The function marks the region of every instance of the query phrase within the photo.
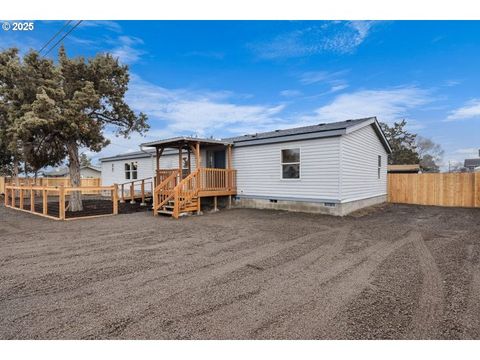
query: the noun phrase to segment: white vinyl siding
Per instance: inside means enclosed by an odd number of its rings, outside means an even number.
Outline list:
[[[341,155],[342,173],[340,186],[341,190],[341,201],[346,202],[387,194],[387,153],[383,145],[377,135],[373,127],[370,125],[345,135],[341,137]],[[379,169],[379,165],[379,156],[381,156],[381,165]],[[380,168],[380,178],[377,176]]]
[[[148,157],[129,159],[106,161],[102,161],[102,184],[106,186],[111,185],[115,183],[119,184],[127,182],[131,180],[125,179],[125,163],[137,162],[137,179],[142,179],[152,177],[154,176],[156,165],[156,156]],[[178,168],[178,153],[163,155],[160,158],[160,165],[161,169],[167,169]],[[195,168],[195,156],[191,153],[191,162],[192,172]],[[184,157],[188,156],[186,152],[183,155]],[[202,156],[202,164],[205,160]]]
[[[281,143],[239,147],[233,147],[233,166],[237,171],[237,182],[238,196],[256,196],[270,198],[312,199],[321,200],[339,200],[339,159],[340,137],[316,139]],[[281,179],[281,149],[300,148],[301,166],[301,178],[294,181]]]
[[[82,168],[84,169],[80,169],[80,172],[81,178],[100,178],[101,176],[101,172],[90,168]]]

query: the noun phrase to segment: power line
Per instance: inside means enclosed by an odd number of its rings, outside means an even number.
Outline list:
[[[54,49],[57,45],[71,33],[83,20],[79,20],[74,26],[70,28],[70,30],[59,39],[44,55],[44,56],[48,55],[50,51]]]
[[[39,51],[40,54],[57,36],[72,22],[72,21],[73,20],[68,20],[56,34],[49,39]]]

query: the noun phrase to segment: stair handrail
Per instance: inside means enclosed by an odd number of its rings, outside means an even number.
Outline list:
[[[173,214],[174,218],[178,218],[181,211],[186,204],[198,195],[200,185],[199,180],[200,168],[197,168],[180,182],[177,185],[174,190],[174,209]],[[186,185],[188,187],[185,189]]]
[[[166,196],[163,200],[159,202],[158,200],[158,196],[160,192],[164,191],[167,185],[178,176],[179,172],[178,170],[172,170],[172,174],[171,174],[158,185],[155,187],[153,197],[154,204],[153,205],[153,210],[156,215],[156,211],[162,206],[174,197],[176,185],[174,188],[170,189],[171,193]]]

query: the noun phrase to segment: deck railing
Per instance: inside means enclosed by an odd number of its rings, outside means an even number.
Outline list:
[[[166,169],[156,170],[155,185],[156,186],[160,184],[171,175],[174,173],[178,175],[179,173],[177,168],[173,168],[175,169]]]
[[[203,168],[200,168],[200,172],[199,191],[234,191],[236,188],[236,170],[232,169]]]
[[[136,198],[141,200],[141,204],[145,205],[145,198],[153,196],[154,184],[154,179],[151,177],[147,178],[139,179],[123,183],[118,185],[119,189],[119,194],[120,202],[124,203],[126,200],[130,200],[131,203],[135,203]]]

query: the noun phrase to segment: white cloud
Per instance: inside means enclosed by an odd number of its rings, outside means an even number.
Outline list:
[[[348,84],[343,82],[338,82],[340,83],[337,83],[331,87],[329,92],[332,93],[340,91],[346,89],[348,86]]]
[[[285,89],[287,90],[282,90],[280,93],[281,96],[286,97],[294,97],[302,95],[302,92],[298,90],[290,89]]]
[[[176,135],[184,134],[189,135],[209,136],[218,133],[228,132],[234,134],[240,129],[260,130],[272,127],[281,120],[278,116],[284,108],[284,104],[270,105],[251,105],[235,104],[231,99],[234,95],[229,92],[198,91],[182,89],[172,90],[149,83],[133,75],[127,97],[127,101],[134,110],[144,112],[151,118],[150,124],[157,122],[156,127],[163,124],[165,132]]]
[[[430,101],[429,92],[425,90],[414,87],[403,87],[383,90],[363,90],[351,93],[338,95],[332,102],[315,110],[313,115],[309,115],[302,117],[306,121],[310,121],[333,122],[348,119],[376,116],[380,121],[391,122],[407,117],[409,110],[413,109]]]
[[[446,80],[443,84],[444,86],[449,87],[457,86],[457,85],[461,84],[461,81],[452,79],[450,80]]]
[[[330,81],[344,75],[349,71],[345,70],[342,70],[340,71],[331,72],[325,71],[310,71],[302,73],[299,77],[300,84],[308,85],[325,81]]]
[[[84,20],[80,25],[79,27],[100,27],[110,31],[120,33],[122,30],[121,26],[116,22],[115,21],[103,20]]]
[[[463,106],[450,112],[450,113],[447,117],[446,121],[453,121],[467,119],[476,118],[480,117],[480,99],[472,99]]]
[[[281,34],[272,40],[266,42],[250,45],[259,57],[267,59],[297,57],[312,55],[323,52],[330,52],[343,54],[352,52],[365,41],[374,23],[371,21],[337,21],[295,30],[287,33]]]
[[[116,41],[117,46],[111,50],[111,54],[115,57],[119,58],[120,62],[127,64],[133,63],[139,60],[141,56],[146,53],[144,51],[136,48],[137,45],[143,44],[143,40],[137,37],[127,36],[119,36]]]

